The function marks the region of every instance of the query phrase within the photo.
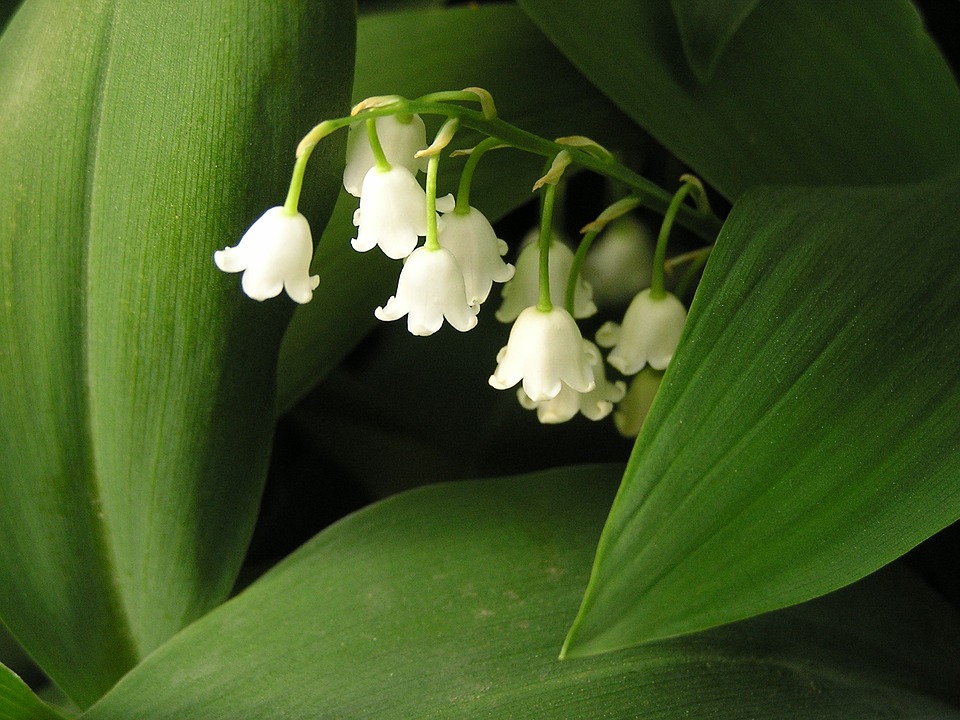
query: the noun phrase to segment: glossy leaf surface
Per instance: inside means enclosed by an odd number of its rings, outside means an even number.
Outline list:
[[[433,486],[401,495],[356,513],[325,531],[240,595],[184,631],[143,663],[85,716],[85,720],[275,718],[482,718],[659,719],[695,717],[816,719],[958,717],[958,666],[954,651],[960,630],[951,609],[912,577],[894,573],[820,602],[706,634],[598,658],[559,662],[557,645],[586,580],[594,543],[622,469],[596,466],[552,471],[533,476]]]
[[[170,2],[27,0],[0,40],[0,179],[0,394],[0,617],[38,664],[81,706],[90,704],[143,655],[227,597],[255,520],[272,430],[276,352],[293,303],[283,298],[258,305],[241,295],[238,276],[225,276],[212,263],[213,250],[235,244],[245,228],[286,189],[296,141],[317,114],[345,111],[353,56],[353,5],[349,2],[278,4],[221,0],[186,6]],[[328,210],[337,173],[320,169],[306,203],[320,222]],[[343,151],[331,144],[328,158]]]
[[[683,340],[637,443],[598,549],[594,575],[568,642],[569,655],[584,655],[707,628],[816,597],[858,579],[884,565],[960,517],[960,297],[960,273],[955,262],[960,223],[955,200],[960,184],[956,180],[872,189],[757,189],[735,205],[715,248],[691,309]]]
[[[701,83],[709,82],[727,45],[747,17],[756,7],[760,0],[670,0],[673,10],[687,62]]]
[[[19,677],[5,666],[0,663],[0,720],[62,720],[62,716],[41,701]]]
[[[519,4],[568,57],[598,87],[642,127],[731,201],[749,187],[764,184],[863,184],[919,181],[947,171],[960,163],[960,90],[934,43],[923,31],[917,11],[907,2],[858,3],[766,1],[758,4],[731,38],[710,81],[701,85],[687,64],[676,22],[668,3],[613,0],[598,5],[577,0],[520,0]]]

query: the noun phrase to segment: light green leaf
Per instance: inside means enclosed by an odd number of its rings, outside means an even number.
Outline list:
[[[584,133],[614,148],[641,141],[644,134],[612,106],[575,71],[518,9],[507,5],[362,17],[359,24],[355,100],[378,94],[400,94],[411,98],[434,91],[480,86],[493,93],[501,117],[547,137]],[[361,254],[351,249],[349,241],[356,233],[351,218],[358,201],[343,193],[319,246],[313,269],[323,278],[313,302],[298,309],[284,339],[278,373],[280,409],[287,409],[343,358],[377,324],[372,311],[394,292],[400,266],[373,252]],[[478,171],[470,202],[493,220],[530,199],[532,185],[542,172],[542,159],[503,149],[485,156]],[[441,192],[454,192],[463,159],[441,162]],[[470,147],[478,137],[468,134],[456,139],[454,146]]]
[[[362,14],[395,12],[399,11],[426,8],[442,8],[445,4],[445,0],[359,0],[358,5],[358,12]]]
[[[29,657],[10,635],[4,626],[0,623],[0,664],[6,665],[8,669],[30,682],[38,676],[42,677]]]
[[[728,43],[749,15],[757,7],[758,0],[670,0],[673,10],[687,62],[701,83],[709,82]]]
[[[667,3],[612,0],[599,4],[570,0],[519,0],[520,5],[578,68],[632,118],[726,197],[734,200],[747,188],[761,184],[863,184],[918,181],[946,172],[960,163],[960,93],[947,65],[923,29],[915,9],[905,0],[880,3],[834,2],[830,0],[760,3],[730,40],[711,82],[702,86],[687,67],[675,19]]]
[[[822,595],[874,571],[960,517],[960,273],[954,260],[960,238],[957,178],[934,183],[873,189],[760,189],[735,204],[709,262],[678,351],[637,443],[598,549],[594,574],[567,644],[569,655],[585,655],[707,628]]]
[[[0,720],[63,720],[64,717],[41,701],[19,677],[5,666],[0,663]]]
[[[89,705],[144,654],[227,597],[254,524],[272,432],[276,352],[293,304],[284,298],[258,305],[242,296],[237,278],[215,270],[212,251],[235,243],[247,225],[284,193],[292,163],[292,149],[317,115],[345,112],[353,50],[352,2],[283,4],[229,0],[188,4],[170,2],[26,0],[0,41],[0,309],[0,616],[22,646],[80,706]],[[316,221],[324,219],[338,177],[327,169],[316,177],[308,204]],[[333,142],[316,164],[320,167],[343,150]]]
[[[359,512],[323,532],[239,596],[181,633],[139,666],[85,716],[84,720],[222,720],[238,718],[569,718],[771,718],[814,719],[956,717],[960,676],[955,655],[960,629],[953,610],[913,578],[895,573],[824,601],[710,633],[603,657],[562,662],[557,659],[558,643],[586,579],[593,547],[621,468],[605,466],[553,471],[533,476],[435,486],[400,495]]]

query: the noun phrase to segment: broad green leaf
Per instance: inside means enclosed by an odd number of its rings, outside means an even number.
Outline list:
[[[494,718],[647,719],[690,718],[814,719],[960,717],[960,674],[955,652],[960,632],[953,609],[910,576],[893,573],[820,602],[709,633],[603,657],[560,662],[557,645],[587,577],[593,547],[620,473],[620,467],[595,466],[553,471],[533,476],[435,486],[400,495],[357,513],[325,531],[237,597],[184,631],[151,656],[83,717],[87,720],[222,720],[238,718]]]
[[[613,148],[641,141],[644,135],[581,77],[517,8],[508,5],[370,16],[360,18],[354,100],[385,93],[414,97],[434,91],[480,86],[493,93],[501,118],[549,137],[584,133]],[[373,252],[361,254],[351,249],[349,241],[356,233],[351,219],[358,201],[343,193],[319,246],[313,269],[321,275],[321,284],[312,303],[298,309],[284,339],[278,375],[280,409],[287,409],[343,358],[377,324],[372,311],[394,292],[400,265]],[[511,151],[499,151],[486,156],[477,173],[470,202],[493,220],[531,198],[531,187],[542,171],[542,159]],[[441,162],[441,192],[455,191],[463,159]],[[455,146],[469,147],[477,141],[476,134],[456,139]]]
[[[63,716],[42,702],[18,676],[5,666],[0,663],[0,720],[62,720]]]
[[[80,706],[89,705],[151,649],[227,597],[254,524],[272,432],[277,347],[293,306],[285,297],[259,305],[242,297],[237,276],[225,276],[212,265],[213,250],[235,243],[247,225],[284,193],[292,163],[292,148],[316,115],[342,113],[348,104],[354,23],[352,2],[283,4],[229,0],[191,4],[169,2],[26,0],[0,42],[0,280],[0,617],[33,658]],[[337,178],[329,160],[343,152],[335,142],[321,151],[310,197],[305,199],[319,222],[328,210]]]
[[[960,517],[960,274],[956,262],[960,231],[956,199],[960,184],[955,178],[934,183],[869,189],[758,189],[737,202],[720,236],[692,306],[684,337],[637,443],[601,541],[591,582],[567,644],[570,655],[584,655],[710,627],[819,596],[867,575]]]
[[[705,83],[710,80],[728,43],[748,16],[757,7],[758,0],[671,0],[672,6],[684,52],[689,65],[701,83]]]
[[[358,5],[358,12],[362,14],[375,13],[383,13],[426,8],[442,8],[445,4],[445,0],[359,0]]]
[[[0,623],[0,663],[18,675],[25,678],[27,682],[31,682],[31,677],[37,675],[37,669],[23,650],[10,635],[4,626]]]
[[[864,184],[919,181],[947,171],[960,163],[960,92],[948,67],[923,29],[915,9],[905,0],[877,3],[819,1],[759,3],[730,40],[709,83],[700,84],[686,63],[677,25],[668,3],[613,0],[599,4],[568,0],[519,0],[519,4],[582,72],[649,133],[729,199],[735,199],[747,188],[762,184]]]

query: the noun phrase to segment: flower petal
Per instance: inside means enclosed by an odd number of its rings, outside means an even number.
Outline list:
[[[470,307],[466,300],[461,272],[454,256],[442,247],[435,250],[421,247],[413,251],[406,260],[400,275],[397,292],[384,307],[379,308],[374,312],[377,318],[383,320],[395,320],[407,314],[409,331],[416,335],[429,335],[439,330],[445,318],[457,330],[466,331],[475,327],[477,308]]]
[[[426,236],[426,197],[424,191],[408,169],[401,166],[395,166],[388,171],[381,171],[374,167],[369,170],[364,178],[359,210],[356,219],[358,223],[357,237],[350,243],[358,250],[365,251],[377,244],[388,257],[401,259],[412,253],[418,242],[418,236]]]
[[[566,310],[556,307],[549,311],[542,311],[533,305],[520,313],[511,331],[507,345],[498,356],[498,366],[488,382],[495,388],[506,389],[521,381],[523,390],[532,402],[541,402],[556,397],[565,383],[578,392],[589,392],[595,385],[593,375],[593,360],[584,348],[582,337],[576,323]]]
[[[300,213],[289,213],[283,206],[268,209],[247,231],[236,246],[214,252],[214,263],[224,272],[243,272],[241,287],[248,296],[259,301],[274,297],[286,287],[289,296],[297,302],[304,303],[312,299],[313,290],[319,285],[319,276],[308,274],[313,252],[311,231],[306,218]]]
[[[493,282],[504,282],[513,277],[515,269],[512,265],[502,262],[501,241],[497,238],[494,230],[482,213],[471,207],[466,214],[451,212],[444,215],[444,225],[439,235],[439,243],[455,255],[463,274],[466,293],[469,304],[478,304],[484,302],[489,295]]]
[[[634,374],[648,364],[655,369],[662,370],[668,365],[677,347],[685,322],[687,313],[682,303],[673,295],[668,293],[662,298],[652,298],[648,289],[637,294],[626,311],[621,329],[619,340],[608,357],[608,362],[626,375]]]
[[[539,231],[533,229],[524,240],[525,245],[518,256],[514,275],[504,286],[502,293],[502,303],[495,315],[502,322],[510,322],[516,318],[523,309],[537,303],[539,292],[539,249],[536,239]],[[565,302],[566,287],[574,258],[573,252],[564,242],[553,238],[550,247],[550,289],[551,299],[554,305],[563,306]],[[578,318],[588,317],[596,313],[597,308],[592,299],[592,287],[581,278],[577,282],[574,300],[574,316]]]
[[[406,167],[411,173],[425,169],[425,161],[414,157],[415,153],[426,146],[426,133],[424,123],[418,115],[413,115],[410,122],[404,123],[395,116],[385,116],[375,119],[379,142],[389,163]],[[343,177],[345,190],[356,197],[362,197],[362,185],[366,174],[375,164],[373,152],[369,142],[364,121],[353,124],[350,128],[347,143],[346,162]]]

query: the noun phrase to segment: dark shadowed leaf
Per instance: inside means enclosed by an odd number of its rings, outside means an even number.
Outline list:
[[[919,181],[947,171],[960,163],[960,92],[947,65],[923,29],[917,11],[905,0],[880,3],[766,0],[758,4],[731,38],[709,83],[701,84],[687,64],[676,20],[668,3],[619,0],[591,3],[578,0],[519,0],[519,4],[577,67],[635,121],[730,200],[758,184],[862,184]]]
[[[756,7],[760,0],[670,0],[673,10],[687,62],[702,84],[710,80],[728,43],[744,21]]]

